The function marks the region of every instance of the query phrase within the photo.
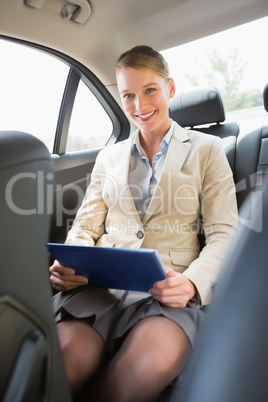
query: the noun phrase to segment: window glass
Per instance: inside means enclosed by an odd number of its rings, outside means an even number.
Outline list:
[[[189,89],[194,86],[200,86],[213,85],[220,91],[223,101],[226,113],[232,114],[236,111],[247,110],[251,110],[250,116],[257,117],[261,114],[265,115],[262,95],[264,87],[268,81],[267,73],[268,69],[268,63],[267,52],[264,51],[263,38],[266,38],[268,34],[268,17],[266,17],[192,42],[161,52],[167,60],[170,66],[171,74],[175,81],[178,92]],[[251,113],[254,109],[255,115]]]
[[[104,146],[112,134],[113,129],[113,125],[111,120],[107,113],[99,102],[82,80],[79,84],[72,113],[68,137],[66,151],[71,151]]]
[[[0,73],[0,108],[1,112],[0,125],[0,130],[15,130],[28,132],[34,135],[43,141],[48,148],[52,153],[57,124],[58,116],[69,67],[57,59],[40,51],[4,40],[0,40],[0,52],[1,56]]]

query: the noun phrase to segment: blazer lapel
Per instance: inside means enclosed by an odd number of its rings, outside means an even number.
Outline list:
[[[117,164],[116,175],[116,180],[118,184],[118,189],[120,189],[120,194],[121,202],[125,210],[131,213],[132,217],[136,219],[139,224],[141,224],[140,218],[130,191],[128,183],[128,177],[130,160],[132,147],[135,135],[135,132],[128,140],[127,139],[121,148],[117,150],[117,160],[120,162]]]
[[[191,146],[188,135],[186,130],[181,127],[177,124],[175,125],[174,133],[171,139],[161,177],[157,187],[149,205],[146,213],[143,220],[143,224],[147,222],[148,220],[157,209],[165,196],[170,190],[173,184],[174,180],[177,176],[190,150]]]

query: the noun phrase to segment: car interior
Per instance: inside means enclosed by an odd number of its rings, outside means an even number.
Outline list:
[[[156,0],[112,0],[0,0],[0,43],[10,45],[9,52],[1,54],[0,87],[3,95],[5,82],[9,91],[0,102],[0,177],[1,193],[0,197],[2,233],[0,247],[1,259],[0,304],[0,399],[5,402],[24,401],[71,401],[53,315],[51,299],[53,292],[50,284],[48,268],[53,260],[45,246],[47,242],[63,243],[85,193],[97,155],[102,148],[128,138],[135,129],[122,110],[115,77],[115,63],[121,53],[138,44],[147,44],[161,51],[186,44],[207,36],[267,17],[268,0],[167,0],[163,2]],[[181,380],[173,382],[159,398],[157,402],[207,402],[268,401],[268,383],[266,379],[268,356],[266,344],[268,325],[265,319],[267,271],[268,203],[268,75],[261,91],[261,117],[254,118],[227,116],[226,106],[216,82],[181,90],[178,84],[176,95],[170,102],[170,117],[184,128],[207,133],[220,137],[234,177],[239,214],[239,224],[233,241],[227,253],[219,280],[215,287],[212,301],[189,362]],[[44,65],[42,72],[31,60],[29,52],[24,56],[16,55],[17,46],[51,58],[64,65],[61,94],[55,107],[57,76]],[[46,122],[52,109],[56,115],[50,142],[46,141]],[[73,132],[82,138],[93,135],[93,143],[78,145],[69,138]],[[78,99],[85,89],[98,105],[79,103]],[[47,87],[49,98],[44,101],[42,91],[38,99],[39,81]],[[83,122],[75,126],[75,112],[83,107]],[[27,102],[26,94],[31,87],[36,87],[32,105]],[[28,131],[20,122],[20,111],[28,122],[35,124]],[[31,83],[26,79],[25,70],[34,78]],[[20,90],[19,81],[25,84],[24,91]],[[201,233],[200,241],[203,245],[205,240]],[[178,69],[182,60],[177,57]]]

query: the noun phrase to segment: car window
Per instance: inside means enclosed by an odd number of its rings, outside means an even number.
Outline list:
[[[1,56],[0,73],[0,108],[1,112],[0,125],[0,130],[13,130],[24,131],[32,134],[42,140],[52,153],[59,111],[69,69],[68,66],[54,58],[40,51],[8,41],[0,40],[0,52]]]
[[[72,70],[69,65],[58,58],[34,48],[0,38],[0,52],[1,56],[0,73],[0,88],[1,92],[0,103],[1,116],[0,121],[0,130],[11,130],[24,131],[32,134],[43,141],[52,154],[55,150],[55,137],[56,139],[56,152],[62,153],[72,151],[105,146],[113,133],[113,124],[108,114],[99,101],[89,88],[82,80],[80,74]],[[66,124],[59,123],[66,120],[66,116],[60,116],[64,108],[62,106],[63,98],[70,106],[63,112],[69,114],[67,120],[67,130],[64,134],[66,138],[62,141],[62,133],[66,128]],[[68,93],[66,89],[70,80],[70,76],[74,77],[74,81],[78,82]],[[66,93],[74,97],[74,102],[66,100]]]
[[[111,119],[100,103],[82,80],[80,80],[75,100],[70,123],[66,149],[66,152],[84,149],[99,147],[105,145],[112,134],[113,126]]]
[[[261,114],[265,115],[262,95],[264,87],[268,81],[267,70],[268,72],[268,59],[263,47],[262,38],[267,37],[268,31],[268,17],[267,17],[229,29],[207,37],[170,49],[164,50],[162,53],[169,63],[171,74],[175,81],[178,92],[189,89],[195,86],[215,85],[221,94],[227,116],[233,117],[235,112],[248,110],[248,117],[256,116],[257,117]]]

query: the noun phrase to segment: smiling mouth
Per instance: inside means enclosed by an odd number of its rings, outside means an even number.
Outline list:
[[[156,112],[156,109],[155,111],[148,113],[144,114],[140,114],[136,115],[134,115],[140,119],[140,120],[145,121],[149,120]]]

